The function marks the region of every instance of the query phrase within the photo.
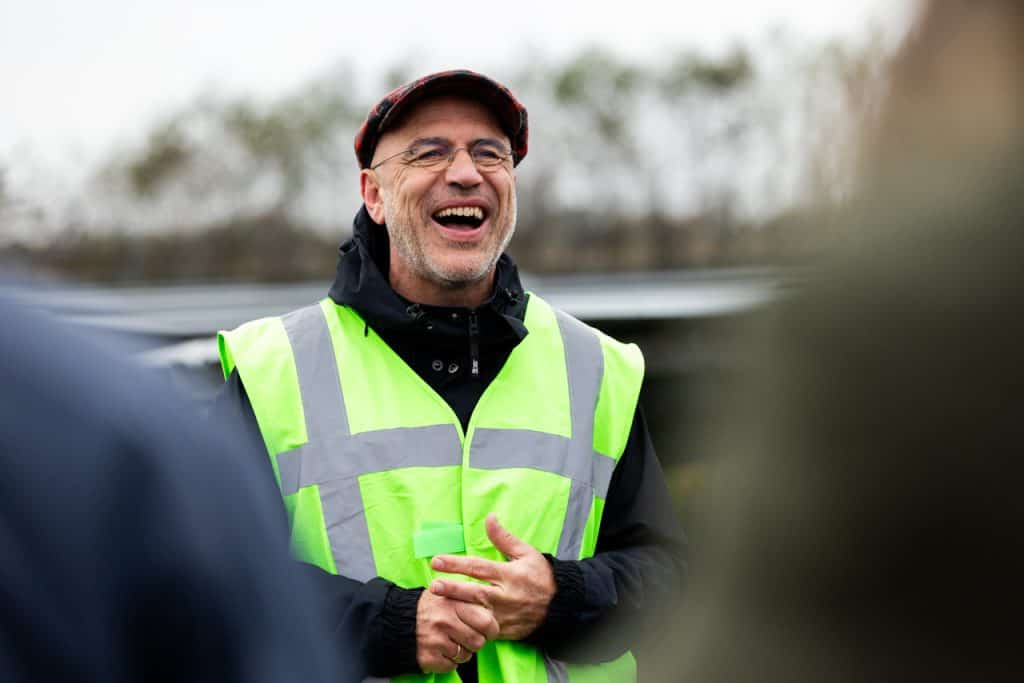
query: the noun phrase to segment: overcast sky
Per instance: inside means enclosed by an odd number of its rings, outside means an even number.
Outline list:
[[[542,55],[553,60],[586,44],[600,44],[637,60],[651,60],[682,45],[711,50],[726,48],[734,39],[764,35],[772,26],[813,38],[860,34],[871,19],[886,23],[912,0],[867,0],[831,3],[818,0],[630,0],[624,3],[566,2],[523,0],[510,3],[438,3],[409,0],[347,2],[340,0],[175,0],[166,3],[141,0],[0,0],[0,82],[3,86],[3,105],[0,109],[0,161],[13,152],[71,156],[96,151],[141,130],[161,112],[182,106],[202,91],[218,89],[233,93],[276,94],[302,83],[344,60],[366,73],[378,71],[412,55],[424,72],[453,65],[489,70]]]

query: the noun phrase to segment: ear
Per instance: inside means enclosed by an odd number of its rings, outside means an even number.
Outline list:
[[[362,169],[360,173],[360,189],[363,201],[371,218],[378,224],[385,224],[384,202],[379,179],[375,171],[367,169]]]

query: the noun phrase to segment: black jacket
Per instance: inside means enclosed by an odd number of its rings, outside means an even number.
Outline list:
[[[580,662],[605,661],[629,649],[637,620],[680,586],[685,570],[685,543],[642,414],[638,408],[627,445],[611,481],[594,557],[579,561],[562,561],[549,557],[558,587],[545,622],[528,640],[556,658]],[[336,303],[354,308],[394,351],[451,406],[465,427],[481,394],[527,331],[522,322],[527,300],[514,263],[507,255],[500,256],[492,298],[475,310],[414,304],[397,294],[387,282],[389,246],[385,228],[373,222],[363,207],[355,219],[353,238],[341,246],[336,278],[328,294]],[[380,677],[420,671],[416,663],[415,627],[416,605],[423,588],[403,589],[379,577],[366,584],[311,568],[332,606],[339,632],[356,639],[370,673]],[[251,426],[253,449],[265,454],[253,413],[237,373],[233,373],[218,400],[218,410],[242,414]],[[474,660],[458,669],[464,680],[476,680]]]
[[[280,522],[280,495],[259,465],[231,439],[232,425],[222,424],[214,431],[166,385],[125,361],[126,354],[109,338],[98,340],[4,301],[0,291],[0,556],[0,681],[158,682],[217,681],[221,683],[360,680],[361,672],[333,661],[339,650],[323,634],[324,615],[312,587],[287,559],[287,527]]]

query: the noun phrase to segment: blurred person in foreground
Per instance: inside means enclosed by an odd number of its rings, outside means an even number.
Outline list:
[[[596,331],[523,290],[514,262],[504,253],[516,223],[516,167],[527,154],[527,111],[506,88],[473,71],[434,73],[394,90],[372,109],[355,142],[363,201],[351,240],[341,246],[336,279],[325,300],[285,316],[255,321],[219,337],[227,385],[219,403],[253,424],[252,456],[272,467],[283,492],[297,557],[312,565],[341,626],[361,634],[357,646],[373,676],[411,675],[401,680],[496,681],[636,680],[636,663],[628,650],[640,624],[681,582],[685,542],[637,400],[644,375],[641,351]]]
[[[226,435],[209,433],[193,415],[167,397],[169,389],[98,348],[94,340],[0,299],[0,558],[0,681],[119,681],[322,682],[358,679],[359,673],[336,659],[338,648],[328,649],[319,625],[327,622],[292,563],[286,561],[287,535],[277,510],[276,492]]]
[[[720,409],[709,450],[722,458],[710,497],[718,502],[700,533],[702,562],[693,568],[688,616],[675,634],[679,645],[659,663],[658,679],[698,683],[750,681],[983,681],[1024,679],[1020,648],[1021,523],[1024,519],[1021,470],[1024,447],[1024,151],[1024,5],[1016,0],[974,0],[929,4],[894,65],[880,123],[864,153],[863,194],[844,217],[845,245],[791,299],[766,316],[752,343],[753,368]]]

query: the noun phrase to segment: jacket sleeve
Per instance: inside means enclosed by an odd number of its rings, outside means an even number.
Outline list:
[[[404,589],[382,578],[377,578],[364,582],[329,573],[314,565],[298,562],[300,571],[313,586],[316,595],[326,606],[336,644],[341,651],[350,653],[354,644],[364,669],[370,676],[386,678],[420,671],[416,658],[415,632],[417,607],[422,588]],[[273,480],[273,473],[251,404],[236,369],[214,399],[210,417],[218,421],[237,425],[245,438],[244,451],[250,452],[264,463],[262,470],[265,476]]]
[[[549,556],[556,582],[556,591],[543,624],[526,639],[555,658],[572,663],[592,663],[614,659],[636,645],[648,627],[658,622],[663,615],[660,611],[672,609],[677,603],[686,574],[687,541],[673,506],[663,473],[652,444],[642,411],[638,406],[624,452],[610,482],[594,557],[576,561],[563,561]]]

